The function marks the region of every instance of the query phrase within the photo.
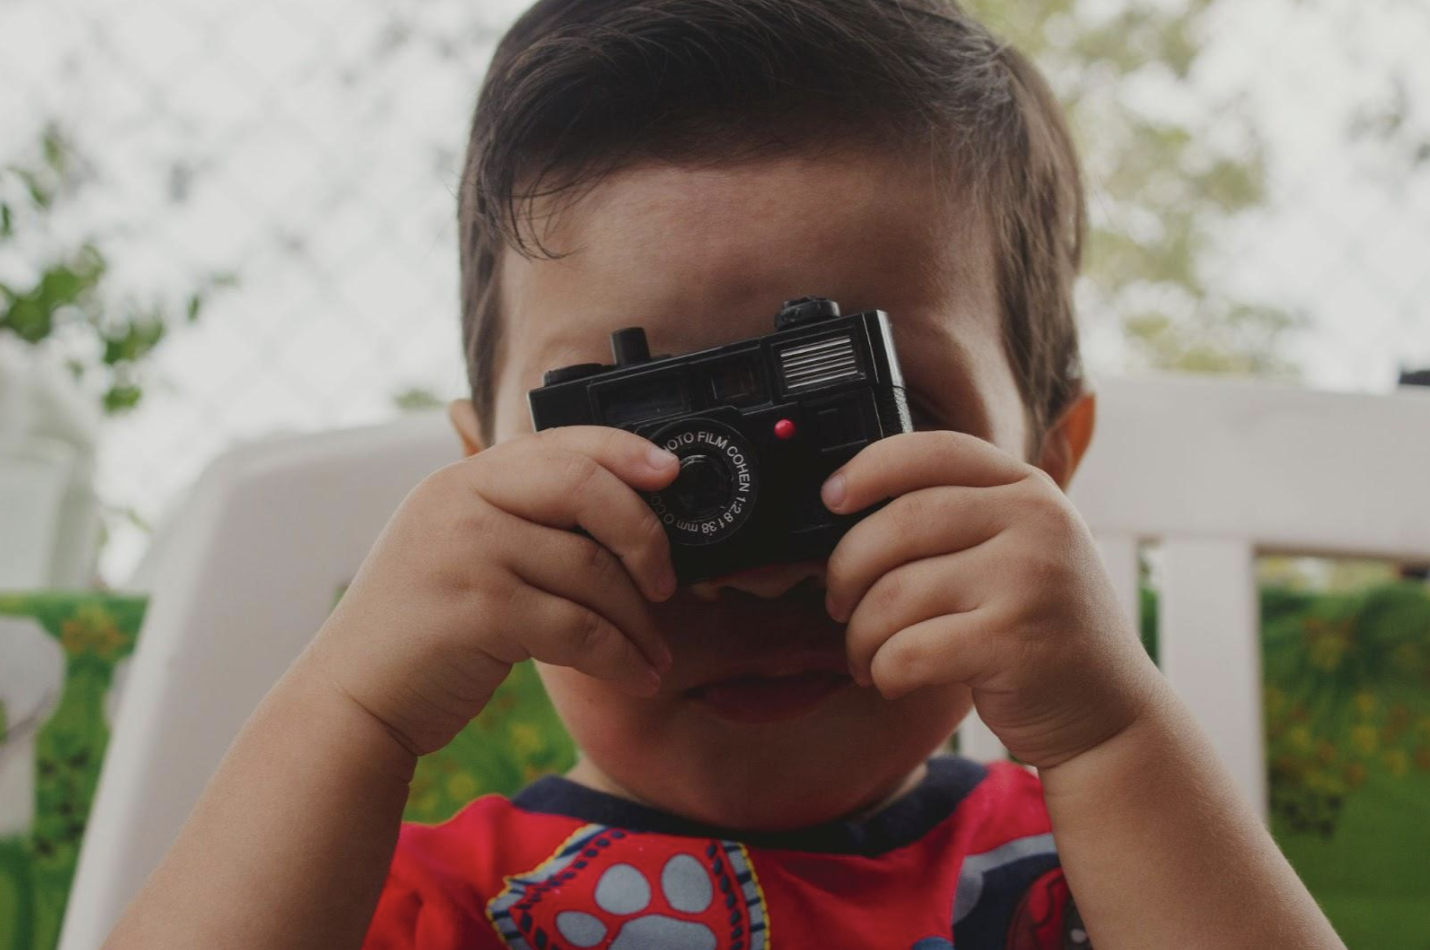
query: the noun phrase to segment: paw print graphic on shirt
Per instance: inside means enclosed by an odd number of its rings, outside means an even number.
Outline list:
[[[746,851],[736,842],[666,838],[588,824],[566,841],[554,856],[529,873],[506,878],[506,888],[488,903],[488,917],[507,945],[517,950],[556,950],[560,948],[599,948],[603,950],[766,950],[768,928],[763,899]]]
[[[682,914],[700,914],[710,906],[714,898],[714,889],[710,876],[696,859],[688,854],[677,854],[666,861],[655,889],[641,871],[630,864],[615,864],[603,871],[595,887],[594,898],[598,908],[620,922],[610,950],[626,950],[637,947],[662,947],[671,950],[715,950],[718,944],[714,931],[705,923],[668,913],[666,909]],[[610,929],[599,916],[579,910],[557,912],[554,925],[562,938],[574,947],[586,948],[601,945]]]

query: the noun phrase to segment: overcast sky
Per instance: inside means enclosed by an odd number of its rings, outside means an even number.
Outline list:
[[[143,409],[105,426],[101,492],[153,519],[217,452],[238,442],[281,431],[356,425],[392,417],[392,393],[416,385],[449,397],[463,392],[457,323],[454,197],[466,128],[491,39],[526,3],[433,0],[417,5],[331,0],[12,0],[0,5],[0,139],[10,160],[48,116],[62,118],[94,165],[94,180],[54,224],[57,237],[98,234],[113,262],[116,286],[179,295],[210,269],[237,270],[243,282],[164,344]],[[1395,75],[1406,77],[1412,128],[1430,130],[1430,3],[1389,0],[1370,5],[1353,0],[1222,2],[1189,94],[1148,108],[1182,109],[1216,137],[1219,107],[1238,95],[1269,147],[1270,202],[1223,234],[1210,273],[1238,294],[1306,313],[1313,325],[1291,348],[1310,385],[1383,392],[1401,365],[1430,365],[1430,175],[1411,173],[1398,146],[1346,146],[1346,128],[1358,108],[1392,99]],[[102,565],[107,580],[121,584],[147,543],[145,533],[119,523]],[[1087,314],[1087,359],[1097,373],[1123,372],[1125,353],[1114,333]],[[21,279],[34,260],[0,256],[0,278]],[[414,31],[400,24],[409,15],[422,18]]]

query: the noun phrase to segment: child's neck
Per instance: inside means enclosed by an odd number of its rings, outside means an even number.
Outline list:
[[[648,800],[617,783],[582,754],[573,767],[564,774],[565,778],[588,788],[621,798],[652,809],[665,810],[660,804]],[[854,822],[861,821],[887,807],[919,785],[927,775],[927,765],[922,762],[905,777],[896,788],[874,803],[848,815],[843,816],[843,820]]]

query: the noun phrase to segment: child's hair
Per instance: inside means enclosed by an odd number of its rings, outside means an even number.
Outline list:
[[[557,257],[520,226],[535,222],[530,199],[566,193],[577,198],[609,173],[646,159],[715,164],[778,155],[873,149],[927,157],[991,230],[1005,346],[1030,422],[1030,448],[1080,389],[1082,379],[1072,296],[1086,226],[1084,198],[1077,156],[1058,104],[1036,68],[948,0],[539,0],[513,25],[497,47],[478,99],[459,193],[462,335],[472,396],[486,445],[494,438],[494,379],[502,337],[497,264],[503,246],[527,256]]]

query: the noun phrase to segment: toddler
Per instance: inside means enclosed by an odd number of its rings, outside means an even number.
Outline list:
[[[430,475],[402,502],[335,611],[244,728],[164,861],[114,932],[109,947],[740,950],[998,948],[1334,948],[1341,944],[1120,612],[1087,529],[1063,493],[1092,437],[1095,402],[1081,378],[1071,293],[1085,224],[1082,185],[1065,122],[1039,73],[948,0],[539,0],[501,40],[478,101],[459,198],[464,350],[472,393],[449,408],[467,457]],[[533,433],[525,396],[551,367],[606,361],[611,330],[642,325],[654,354],[679,354],[767,334],[781,301],[807,294],[888,312],[915,428],[868,445],[822,484],[822,503],[842,514],[890,501],[856,524],[825,560],[774,564],[677,587],[665,530],[641,496],[676,479],[674,457],[620,428],[570,425]],[[569,773],[542,777],[512,797],[484,795],[441,826],[399,826],[416,757],[440,748],[481,710],[513,665],[531,658],[581,755]],[[1019,761],[983,765],[938,750],[973,707]]]

